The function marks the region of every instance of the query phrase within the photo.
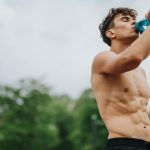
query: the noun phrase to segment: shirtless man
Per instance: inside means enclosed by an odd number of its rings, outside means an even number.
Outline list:
[[[150,26],[139,36],[137,32],[134,27],[137,15],[136,10],[128,8],[112,8],[109,12],[105,19],[99,26],[103,40],[106,43],[110,46],[110,50],[101,52],[94,58],[92,66],[92,73],[91,78],[93,93],[96,99],[99,111],[102,119],[108,131],[109,135],[107,142],[106,140],[105,150],[146,150],[146,147],[150,150],[150,135],[150,121],[148,115],[147,106],[150,94],[150,90],[147,83],[145,71],[141,68],[139,66],[143,60],[147,58],[150,54]],[[150,21],[150,12],[148,12],[147,17]]]

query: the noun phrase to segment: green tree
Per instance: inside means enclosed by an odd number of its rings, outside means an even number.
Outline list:
[[[70,140],[69,135],[72,131],[73,117],[73,108],[75,104],[75,103],[71,98],[66,95],[61,95],[63,96],[55,96],[50,104],[51,116],[53,118],[53,122],[57,127],[59,131],[59,136],[60,142],[57,146],[56,149],[59,150],[71,150],[73,149],[72,145],[72,141]]]
[[[95,99],[92,95],[92,93],[91,89],[88,89],[84,91],[83,92],[77,101],[74,110],[74,121],[73,130],[71,134],[70,133],[70,137],[73,142],[74,146],[74,150],[78,149],[83,150],[95,150],[102,149],[104,145],[104,143],[107,137],[107,131],[103,124],[99,114]],[[94,136],[92,125],[93,127],[93,124],[96,126],[94,127],[96,132]],[[93,120],[93,115],[96,116],[95,120]],[[93,122],[94,121],[96,122]],[[97,137],[94,137],[95,136]],[[96,141],[93,141],[94,140]]]
[[[35,80],[24,80],[20,81],[17,87],[5,86],[1,86],[0,89],[0,146],[1,150],[49,150],[55,148],[59,143],[59,132],[58,128],[54,125],[51,124],[52,121],[50,115],[45,110],[48,110],[48,105],[52,99],[50,95],[49,94],[49,88],[39,82]]]
[[[91,89],[85,90],[77,100],[73,100],[66,95],[55,95],[50,92],[50,88],[38,81],[31,79],[21,80],[16,86],[0,86],[0,150],[65,150],[93,150],[102,149],[102,148],[107,137],[107,133],[106,129],[103,124],[98,111],[95,99],[92,95]]]

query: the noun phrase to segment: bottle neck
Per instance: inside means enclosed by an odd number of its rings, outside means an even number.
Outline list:
[[[148,26],[150,25],[150,21],[147,19],[144,19],[140,20],[140,21],[135,23],[135,28],[138,32],[143,33]]]

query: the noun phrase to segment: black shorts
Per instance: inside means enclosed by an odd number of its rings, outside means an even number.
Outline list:
[[[108,139],[106,142],[104,150],[150,150],[150,142],[145,141],[141,139],[131,138],[110,138],[112,139]]]

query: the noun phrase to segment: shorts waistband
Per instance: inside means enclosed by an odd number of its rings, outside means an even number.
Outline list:
[[[123,146],[127,145],[130,146],[128,145],[132,146],[141,147],[150,147],[150,142],[140,139],[132,138],[111,138],[107,140],[106,145],[107,146],[114,146],[119,145],[117,146],[121,145],[125,145]]]

